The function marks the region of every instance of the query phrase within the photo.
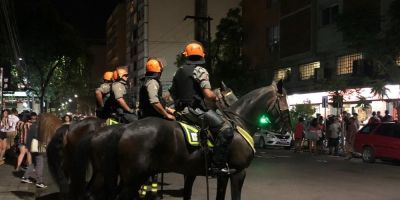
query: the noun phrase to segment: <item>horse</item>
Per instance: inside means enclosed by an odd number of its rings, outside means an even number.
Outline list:
[[[48,166],[50,173],[60,190],[61,195],[60,198],[68,199],[77,199],[78,195],[84,192],[85,185],[79,184],[80,182],[74,181],[83,177],[75,175],[79,174],[83,174],[86,169],[87,163],[81,163],[81,160],[75,160],[73,155],[80,153],[84,154],[86,152],[80,152],[83,148],[78,144],[83,140],[104,127],[105,120],[93,117],[89,117],[69,125],[65,124],[56,130],[47,147]],[[74,173],[73,170],[80,171],[80,173]],[[86,166],[81,168],[80,169],[81,164]]]
[[[191,190],[196,176],[206,174],[204,151],[200,149],[190,150],[187,146],[182,128],[177,122],[164,120],[159,118],[149,117],[129,124],[120,128],[121,134],[118,144],[117,151],[117,156],[120,178],[120,190],[116,199],[125,200],[135,198],[139,198],[137,191],[147,178],[152,175],[158,173],[176,172],[185,175],[184,194],[184,200],[191,199]],[[287,111],[287,104],[285,95],[282,85],[277,85],[273,82],[270,86],[263,87],[252,91],[242,97],[228,108],[223,111],[236,128],[233,140],[229,147],[230,154],[228,163],[230,167],[236,169],[237,172],[229,176],[231,183],[231,195],[233,200],[241,200],[241,191],[245,178],[245,170],[250,164],[255,155],[253,149],[238,132],[239,129],[243,129],[251,135],[256,131],[258,119],[264,115],[269,115],[273,122],[277,122],[288,125],[290,120]],[[217,176],[217,194],[216,199],[220,200],[224,199],[228,180],[228,176]]]

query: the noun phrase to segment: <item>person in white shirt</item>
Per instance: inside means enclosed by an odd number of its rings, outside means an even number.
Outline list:
[[[6,131],[7,139],[7,149],[8,149],[14,145],[14,141],[16,134],[16,125],[19,120],[20,120],[18,116],[18,111],[14,108],[13,108],[8,116],[9,129]]]
[[[6,108],[2,113],[1,117],[0,126],[0,165],[4,164],[4,157],[7,145],[7,134],[6,134],[9,128],[8,118],[9,112],[8,108],[7,110]]]

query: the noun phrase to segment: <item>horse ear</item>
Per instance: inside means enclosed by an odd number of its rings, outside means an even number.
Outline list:
[[[282,79],[278,81],[277,86],[278,91],[276,91],[280,94],[283,94],[283,80]]]

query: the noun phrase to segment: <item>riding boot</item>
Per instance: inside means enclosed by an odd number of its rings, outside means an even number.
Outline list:
[[[224,126],[223,128],[218,135],[216,145],[213,151],[212,164],[215,167],[211,170],[219,174],[223,174],[227,175],[233,173],[234,171],[235,170],[229,168],[228,163],[229,150],[229,146],[232,140],[233,136],[233,130],[231,126]]]

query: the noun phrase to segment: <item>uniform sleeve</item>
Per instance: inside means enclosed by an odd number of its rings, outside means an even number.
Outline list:
[[[205,68],[198,66],[194,69],[193,74],[193,76],[195,80],[199,83],[201,88],[204,89],[211,89],[211,85],[209,79],[209,75],[208,71]]]
[[[149,98],[150,103],[156,103],[160,102],[158,94],[159,87],[160,87],[158,82],[155,80],[149,80],[146,84],[146,86]]]
[[[115,98],[115,99],[124,98],[122,97],[126,94],[126,90],[124,85],[120,83],[116,83],[112,85],[112,90],[114,94]]]
[[[100,87],[96,88],[100,91],[102,92],[100,93],[106,94],[110,92],[110,85],[108,84],[101,84]]]

